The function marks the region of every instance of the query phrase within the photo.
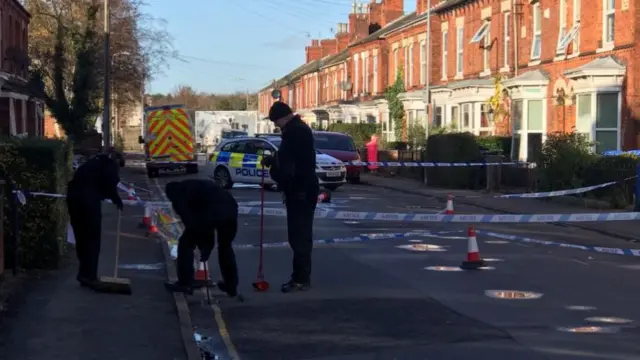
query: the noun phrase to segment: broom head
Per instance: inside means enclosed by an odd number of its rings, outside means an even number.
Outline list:
[[[118,294],[131,295],[132,293],[131,283],[130,279],[125,278],[105,277],[100,277],[100,288],[101,292],[108,293]]]

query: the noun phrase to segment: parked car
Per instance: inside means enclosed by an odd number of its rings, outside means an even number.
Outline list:
[[[360,161],[361,160],[359,152],[351,136],[343,133],[320,131],[314,131],[315,145],[316,149],[323,153],[331,156],[343,162],[356,161]],[[351,183],[360,183],[361,166],[351,165],[347,165],[346,168],[347,172],[346,179]]]
[[[228,189],[232,187],[234,183],[260,184],[264,173],[264,185],[268,188],[278,185],[271,178],[268,170],[262,171],[255,165],[261,161],[262,156],[275,154],[281,143],[281,136],[277,133],[276,136],[249,137],[230,139],[219,144],[208,161],[213,167],[212,178],[221,186]],[[317,151],[316,156],[316,172],[321,186],[333,191],[345,183],[346,170],[342,162],[335,158]],[[252,161],[256,163],[243,163]]]

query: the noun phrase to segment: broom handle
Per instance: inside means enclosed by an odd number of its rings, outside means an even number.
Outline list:
[[[114,278],[118,278],[119,253],[120,247],[120,243],[121,221],[121,212],[122,211],[118,210],[117,221],[116,243],[115,257],[114,274]]]

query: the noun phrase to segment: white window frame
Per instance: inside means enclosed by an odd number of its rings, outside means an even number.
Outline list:
[[[476,43],[481,43],[479,42],[486,38],[490,30],[490,22],[488,21],[483,21],[482,25],[480,26],[474,35],[469,43],[471,44]]]
[[[395,83],[396,79],[398,75],[399,59],[399,48],[396,48],[394,51],[394,68],[393,73],[394,75],[392,80],[392,84]]]
[[[378,93],[378,55],[374,55],[373,58],[373,65],[372,63],[373,69],[373,93],[376,94]]]
[[[530,60],[533,61],[540,60],[541,56],[542,48],[542,13],[539,1],[532,6],[532,42],[530,56]],[[540,43],[538,47],[540,53],[536,54],[534,53],[536,49],[536,43]],[[536,30],[536,24],[540,22],[540,28]]]
[[[359,59],[357,55],[354,58],[354,87],[353,85],[354,91],[354,97],[358,97],[359,95]]]
[[[613,47],[615,39],[615,0],[603,0],[602,23],[602,47],[604,48]],[[610,33],[608,23],[609,18],[613,24],[613,28]],[[610,7],[611,3],[613,3],[613,7]]]
[[[566,7],[567,9],[567,0],[560,0],[559,10],[558,8],[559,14],[559,27],[557,44],[556,53],[558,55],[564,55],[567,46],[562,46],[566,40],[565,39],[569,32],[568,29]]]
[[[476,135],[480,135],[480,132],[489,132],[488,136],[490,136],[494,135],[495,128],[489,119],[490,107],[489,103],[483,102],[481,104],[480,102],[480,107],[478,117],[478,122],[477,126]],[[489,127],[483,127],[482,124],[482,115],[483,113],[487,114],[488,126]]]
[[[460,117],[458,126],[461,132],[466,132],[475,133],[475,126],[474,115],[475,111],[474,107],[475,103],[473,102],[466,102],[464,103],[459,103],[460,107],[459,114]],[[465,127],[464,124],[464,114],[467,109],[469,113],[469,126]]]
[[[606,89],[589,89],[591,90],[575,93],[576,97],[583,96],[588,95],[591,97],[590,107],[590,118],[586,121],[591,124],[589,127],[581,127],[578,122],[579,106],[579,102],[576,98],[576,124],[577,132],[587,134],[589,141],[596,143],[596,136],[597,132],[617,132],[617,145],[615,150],[620,150],[622,146],[621,133],[621,118],[622,96],[620,90]],[[598,128],[596,119],[598,102],[598,95],[602,95],[604,94],[617,94],[617,128]],[[595,143],[591,150],[596,151],[596,147]]]
[[[504,54],[503,65],[505,69],[509,69],[510,64],[509,57],[510,59],[509,53],[511,41],[510,33],[511,23],[511,13],[506,11],[503,15],[504,26],[503,27],[503,50]]]
[[[464,68],[463,64],[464,60],[464,26],[459,26],[456,30],[456,75],[458,77],[462,77],[463,75]]]
[[[339,91],[338,75],[337,72],[333,72],[332,75],[334,81],[334,85],[331,96],[331,100],[335,100]]]
[[[566,50],[569,44],[575,39],[579,32],[580,28],[580,23],[578,20],[578,22],[574,24],[567,34],[561,39],[559,40],[558,45],[556,51],[557,55],[564,55],[566,54]]]
[[[490,31],[490,26],[491,22],[487,21],[488,26],[484,36],[483,53],[483,64],[484,74],[487,75],[491,73],[490,66],[491,65],[490,60],[491,38]]]
[[[583,0],[573,0],[573,25],[579,24],[581,20],[581,1]],[[574,37],[573,42],[572,55],[576,55],[579,54],[579,47],[580,43],[579,41],[580,33],[579,28]]]
[[[414,61],[413,57],[414,53],[414,45],[412,42],[408,48],[408,83],[409,87],[413,87],[414,67]]]
[[[419,45],[420,49],[420,67],[419,71],[420,79],[420,84],[422,85],[426,84],[426,41],[422,41]]]
[[[410,47],[406,46],[404,48],[404,74],[403,72],[404,77],[405,87],[408,87],[409,82],[408,81],[408,76],[409,72],[408,67],[409,58],[408,51],[409,53],[409,48]]]
[[[445,80],[449,77],[447,76],[448,64],[448,30],[446,30],[442,32],[442,58],[441,75],[441,79]]]
[[[547,140],[547,123],[548,117],[546,109],[547,109],[547,99],[542,95],[537,94],[529,96],[521,97],[512,99],[512,106],[515,106],[516,102],[521,101],[522,103],[522,117],[520,120],[520,129],[515,131],[515,135],[519,136],[520,140],[520,146],[518,150],[518,159],[521,161],[528,161],[528,134],[542,134],[542,144]],[[528,130],[528,111],[529,101],[542,101],[542,130]]]
[[[370,92],[369,91],[369,66],[368,68],[369,63],[369,59],[370,58],[366,57],[363,60],[363,70],[364,76],[363,83],[364,81],[363,87],[363,91],[366,93]]]

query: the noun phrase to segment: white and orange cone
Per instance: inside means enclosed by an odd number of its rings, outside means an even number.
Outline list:
[[[453,197],[452,195],[448,195],[448,197],[445,210],[445,214],[448,215],[454,215],[455,213],[453,203]]]
[[[135,191],[133,185],[134,184],[130,184],[130,186],[127,193],[128,193],[128,200],[132,201],[135,200]]]
[[[150,220],[150,223],[147,235],[157,234],[159,232],[157,227],[155,218],[152,217]]]
[[[485,266],[485,261],[481,258],[478,247],[475,229],[471,225],[468,230],[468,248],[467,253],[466,260],[462,262],[461,268],[468,270],[476,270]]]
[[[144,213],[141,224],[141,227],[146,228],[150,227],[151,225],[151,214],[152,210],[150,206],[146,205],[145,205],[144,209]]]
[[[195,270],[193,286],[196,288],[209,287],[213,286],[213,282],[211,281],[210,276],[205,266],[205,262],[197,261],[197,265],[194,263]]]

